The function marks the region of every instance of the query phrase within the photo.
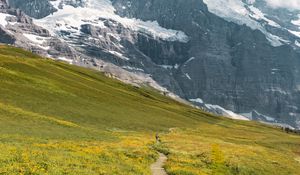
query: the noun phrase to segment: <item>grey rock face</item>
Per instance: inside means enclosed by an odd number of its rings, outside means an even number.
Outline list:
[[[74,7],[82,7],[86,6],[86,4],[87,0],[62,0],[59,5],[59,8],[61,8],[65,5],[70,5]]]
[[[273,117],[277,122],[290,124],[295,127],[299,127],[300,115],[300,57],[299,50],[294,43],[285,43],[281,46],[277,47],[272,46],[264,33],[258,30],[254,30],[249,27],[229,22],[211,13],[205,4],[200,0],[111,0],[116,9],[116,13],[124,17],[140,19],[144,21],[156,21],[163,27],[184,32],[189,38],[189,42],[169,41],[156,38],[141,32],[134,31],[111,19],[98,19],[104,23],[105,28],[89,24],[83,24],[76,30],[80,31],[80,35],[75,35],[69,31],[60,31],[59,36],[64,42],[56,44],[57,39],[53,38],[49,41],[51,48],[46,54],[58,56],[62,53],[69,58],[80,60],[88,60],[86,64],[94,64],[98,66],[97,59],[112,63],[137,74],[141,73],[149,75],[161,85],[185,99],[192,99],[201,98],[205,103],[216,104],[237,113],[246,113],[259,114]],[[48,1],[28,1],[18,6],[18,0],[10,0],[12,6],[22,8],[29,16],[40,18],[48,15],[55,11]],[[270,32],[291,41],[295,41],[295,36],[278,29],[266,26]],[[70,0],[63,3],[77,7],[85,7],[85,1],[78,1]],[[47,32],[43,32],[35,27],[39,34],[47,37]],[[33,10],[36,6],[40,11]],[[270,9],[263,9],[271,13]],[[20,20],[26,22],[26,18]],[[263,6],[261,3],[256,6]],[[273,20],[281,24],[282,22]]]
[[[0,29],[0,43],[14,44],[15,40],[15,38],[4,30],[1,26]]]
[[[176,2],[165,0],[155,0],[150,2],[145,0],[132,0],[130,4],[124,0],[114,0],[114,4],[120,14],[126,16],[140,18],[146,20],[157,20],[162,26],[184,31],[191,39],[189,43],[183,46],[183,50],[176,48],[176,55],[183,55],[182,59],[174,57],[167,59],[160,55],[150,55],[157,51],[144,51],[155,63],[158,60],[170,65],[179,64],[181,68],[173,70],[173,74],[181,89],[186,99],[202,98],[206,103],[217,104],[227,109],[240,113],[248,113],[255,109],[262,113],[272,116],[279,120],[292,124],[299,117],[299,76],[300,56],[298,52],[291,47],[286,45],[278,47],[271,46],[264,35],[259,31],[253,31],[249,27],[237,25],[226,21],[210,13],[201,1],[190,1],[176,0]],[[154,44],[146,48],[157,48]],[[158,48],[157,52],[162,53]],[[139,47],[143,47],[144,43]]]
[[[161,68],[160,63],[166,62],[169,57],[174,55],[174,59],[181,57],[171,52],[172,48],[179,48],[180,44],[176,42],[172,42],[156,40],[146,35],[134,32],[126,28],[116,21],[110,20],[105,20],[104,23],[106,28],[101,28],[90,25],[91,24],[82,25],[80,29],[82,33],[79,37],[73,37],[72,40],[74,45],[82,45],[77,49],[83,54],[93,58],[100,58],[105,61],[110,62],[123,68],[128,71],[139,72],[149,74],[163,86],[169,89],[173,89],[178,94],[183,95],[183,94],[178,84],[168,70]],[[152,60],[151,56],[160,58],[158,56],[163,56],[166,60]],[[116,36],[111,34],[119,34]],[[156,46],[155,48],[151,48],[152,46]]]
[[[8,4],[7,4],[6,0],[0,0],[0,9],[7,9],[8,8]]]
[[[10,6],[17,9],[21,9],[23,11],[28,15],[35,18],[42,18],[56,11],[56,9],[50,4],[48,0],[8,0]]]

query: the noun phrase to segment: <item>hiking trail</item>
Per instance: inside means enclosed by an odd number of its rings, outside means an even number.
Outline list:
[[[165,155],[161,153],[159,153],[159,157],[156,162],[151,165],[150,167],[152,174],[153,175],[167,175],[167,174],[164,168],[163,167],[167,159],[166,155]]]

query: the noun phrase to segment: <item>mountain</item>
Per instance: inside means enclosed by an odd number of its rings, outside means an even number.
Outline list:
[[[0,45],[0,149],[0,174],[57,174],[122,175],[126,174],[151,175],[150,166],[158,157],[157,151],[163,152],[169,157],[164,168],[170,174],[178,175],[187,174],[222,174],[226,175],[239,174],[263,174],[270,175],[274,174],[289,175],[298,173],[300,157],[299,151],[300,137],[292,133],[286,133],[279,128],[251,121],[233,120],[209,114],[190,106],[176,101],[161,94],[152,88],[132,86],[110,78],[97,71],[38,56],[22,49],[9,46]],[[160,136],[161,143],[155,143],[155,134]]]
[[[206,110],[224,114],[232,111],[250,118],[279,124],[284,123],[296,128],[300,128],[300,97],[299,88],[300,80],[299,65],[299,10],[274,7],[264,0],[218,0],[214,1],[191,0],[187,1],[181,0],[155,0],[151,1],[139,0],[47,0],[36,1],[30,0],[8,0],[9,5],[15,9],[20,8],[22,12],[12,9],[4,10],[1,16],[9,21],[1,27],[4,42],[14,44],[46,56],[68,61],[74,64],[91,67],[109,72],[113,69],[113,76],[121,77],[120,72],[131,76],[139,75],[141,81],[146,78],[154,85],[156,81],[162,90],[172,92],[184,99],[188,100]],[[16,17],[6,17],[7,13]],[[34,18],[31,22],[30,17]]]

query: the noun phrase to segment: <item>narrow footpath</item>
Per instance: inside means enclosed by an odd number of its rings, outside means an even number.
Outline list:
[[[152,173],[152,175],[167,175],[167,174],[164,168],[163,167],[167,159],[167,158],[164,154],[160,153],[159,152],[159,157],[155,163],[154,163],[150,166]]]

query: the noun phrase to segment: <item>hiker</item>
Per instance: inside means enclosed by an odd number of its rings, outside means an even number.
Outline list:
[[[161,142],[160,138],[158,133],[156,133],[155,138],[156,138],[156,142],[159,143]]]

